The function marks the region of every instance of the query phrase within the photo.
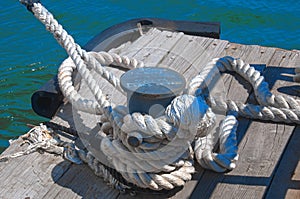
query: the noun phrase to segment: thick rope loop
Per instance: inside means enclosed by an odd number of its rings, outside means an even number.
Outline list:
[[[260,75],[259,71],[255,70],[255,68],[246,63],[240,59],[235,59],[231,57],[224,57],[219,59],[218,64],[216,64],[220,71],[224,72],[225,70],[224,69],[235,72],[240,75],[247,81],[252,85],[255,93],[255,95],[260,104],[264,106],[270,106],[278,108],[299,109],[299,101],[292,98],[293,97],[287,96],[287,97],[280,95],[275,95],[270,92],[268,85],[268,83],[264,81],[264,77]]]
[[[209,85],[211,81],[219,72],[232,71],[236,72],[249,82],[253,86],[257,99],[261,105],[257,105],[238,103],[231,100],[217,99],[209,95],[206,99],[213,110],[224,111],[228,111],[239,114],[241,116],[253,119],[258,119],[278,122],[295,123],[300,123],[299,106],[299,102],[291,97],[284,97],[281,95],[274,96],[269,90],[268,85],[264,80],[263,76],[252,67],[241,60],[230,57],[225,57],[218,59],[214,59],[190,82],[188,92],[189,93],[197,96],[202,94],[203,90]],[[204,168],[211,169],[217,172],[222,172],[233,169],[235,167],[235,163],[238,157],[236,151],[236,130],[237,122],[234,116],[227,116],[220,127],[221,131],[218,136],[220,140],[220,147],[221,149],[219,154],[213,152],[214,143],[216,143],[215,134],[210,134],[206,137],[200,138],[196,141],[195,154],[198,161]],[[226,129],[221,127],[229,126],[230,128]]]
[[[213,70],[213,68],[218,68],[220,72],[230,71],[234,71],[246,79],[253,87],[255,94],[260,105],[245,104],[232,101],[232,100],[221,99],[210,96],[206,99],[208,103],[212,108],[213,110],[226,111],[232,111],[236,112],[241,116],[253,119],[258,119],[262,120],[279,122],[292,123],[300,123],[299,101],[294,99],[290,96],[274,95],[270,92],[267,82],[264,81],[264,77],[260,75],[261,74],[248,64],[239,59],[235,59],[231,57],[224,57],[219,59],[214,59],[206,65],[213,71],[209,74],[205,73],[201,73],[194,78],[191,82],[188,92],[192,94],[198,95],[204,88],[204,87],[210,83],[205,81],[205,75],[211,77],[217,75],[213,73],[218,73],[218,70]]]
[[[237,151],[236,131],[238,123],[236,119],[233,115],[228,115],[222,123],[219,132],[210,132],[210,134],[204,137],[201,137],[196,140],[194,151],[195,150],[196,159],[203,168],[214,170],[216,172],[223,172],[234,169],[236,166],[236,162],[238,158]],[[219,153],[213,152],[215,144],[219,141],[220,143],[220,149]]]

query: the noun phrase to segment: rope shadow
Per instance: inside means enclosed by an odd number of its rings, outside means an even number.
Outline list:
[[[63,193],[66,188],[71,190],[79,196],[83,198],[97,198],[104,199],[110,196],[118,196],[118,192],[113,190],[108,186],[104,182],[101,178],[97,177],[90,168],[86,164],[78,165],[71,164],[66,161],[64,161],[54,167],[52,171],[52,178],[56,184],[64,188],[61,189]],[[65,166],[66,162],[69,163],[69,167],[65,170],[61,169]],[[59,178],[55,177],[58,173],[62,174]],[[70,194],[70,196],[75,196],[75,194]]]
[[[287,82],[295,82],[293,81],[293,77],[295,74],[295,68],[290,68],[274,66],[268,66],[264,72],[264,75],[265,79],[269,84],[270,90],[275,85],[276,81],[281,80]]]
[[[295,85],[293,86],[285,86],[278,88],[278,91],[285,94],[293,96],[300,96],[300,87],[299,85]]]
[[[287,82],[295,82],[293,81],[293,77],[295,74],[295,68],[286,68],[284,67],[268,66],[265,72],[265,78],[268,83],[269,83],[270,88],[272,88],[277,80],[279,80]],[[289,95],[294,96],[299,96],[300,92],[300,88],[299,84],[295,83],[298,85],[287,86],[283,86],[277,89],[278,92]]]
[[[61,190],[64,191],[64,188],[71,189],[76,194],[83,198],[107,198],[113,195],[118,197],[119,193],[115,190],[112,190],[103,180],[103,179],[95,175],[92,169],[86,164],[76,165],[67,160],[65,160],[54,167],[51,173],[52,178],[56,185],[63,187]],[[78,111],[73,110],[71,105],[68,104],[64,106],[62,113],[58,112],[56,116],[67,122],[73,129],[76,127],[78,128],[78,122],[84,124]],[[86,126],[80,126],[81,130],[86,130],[86,131],[94,133],[99,131],[99,125],[96,125],[94,129],[91,129]],[[79,149],[84,149],[85,147],[80,138],[75,139],[75,144]],[[68,134],[64,133],[65,130],[61,129],[59,133],[66,138],[70,138]],[[95,143],[100,140],[94,139],[92,144],[96,144]],[[74,196],[74,194],[71,195]]]
[[[192,193],[190,198],[199,198],[200,195],[202,199],[210,198],[216,187],[220,184],[225,184],[247,186],[256,186],[265,187],[265,192],[263,196],[265,198],[285,198],[287,193],[289,189],[295,189],[299,190],[300,186],[300,180],[297,179],[293,180],[291,173],[294,173],[300,159],[298,158],[293,158],[289,157],[284,159],[280,158],[270,176],[268,177],[248,176],[224,174],[222,173],[215,173],[211,171],[206,171],[206,175],[204,174],[202,178],[206,178],[210,177],[208,185],[204,185],[205,193],[203,189]],[[290,143],[287,144],[295,150],[299,146],[300,136],[295,134],[291,139]],[[288,164],[284,164],[284,167],[280,167],[278,170],[279,164],[282,162],[288,162]],[[274,187],[272,191],[273,192],[269,192],[270,187],[271,183]],[[285,153],[281,155],[287,157],[287,153],[292,151],[285,151]],[[275,177],[275,173],[281,173]],[[296,153],[299,154],[299,152]]]
[[[177,187],[172,190],[157,191],[147,190],[135,190],[135,196],[131,196],[129,191],[123,194],[109,186],[103,181],[103,178],[96,176],[89,166],[87,164],[77,165],[71,164],[66,170],[66,164],[70,163],[65,160],[54,167],[52,171],[52,177],[55,183],[58,185],[71,190],[78,195],[83,198],[97,198],[101,199],[112,198],[116,198],[123,195],[126,198],[134,198],[143,197],[144,199],[151,198],[169,198],[173,196],[178,192],[184,188],[182,187]],[[58,174],[64,174],[59,176]]]
[[[103,178],[96,176],[94,172],[88,165],[84,163],[80,165],[74,164],[67,160],[65,160],[54,167],[51,174],[54,182],[59,186],[63,187],[62,192],[66,188],[71,190],[78,195],[83,198],[108,198],[113,196],[117,197],[119,194],[119,192],[113,189],[104,182]],[[96,133],[99,132],[99,128],[100,128],[98,124],[92,129],[86,126],[83,121],[81,113],[78,111],[76,111],[70,106],[64,109],[64,114],[71,112],[74,114],[68,114],[68,118],[63,118],[74,128],[78,131],[79,130],[85,131],[91,133],[96,139],[91,140],[91,144],[97,146],[98,139],[97,138]],[[81,149],[85,149],[84,144],[78,136],[75,142],[76,146]],[[78,124],[82,124],[82,126],[78,126]],[[74,196],[74,194],[71,195]]]
[[[243,176],[231,175],[221,173],[217,173],[210,171],[204,171],[202,175],[196,180],[202,183],[204,181],[208,183],[204,186],[198,183],[191,194],[189,198],[211,198],[214,191],[218,184],[222,183],[238,185],[261,186],[266,186],[265,196],[267,194],[270,186],[281,161],[283,154],[281,154],[273,171],[270,177]],[[294,68],[288,68],[272,66],[268,66],[267,68],[265,64],[249,64],[262,73],[265,78],[265,81],[268,82],[270,90],[273,88],[277,80],[281,80],[287,82],[293,82]],[[242,77],[234,73],[228,73],[233,75],[234,79],[244,87],[249,95],[246,103],[258,104],[254,94],[253,89],[249,83],[245,81]],[[237,141],[239,146],[253,120],[245,118],[238,117],[239,125],[237,131]],[[277,89],[278,92],[295,96],[299,96],[300,86],[284,86]],[[277,193],[276,197],[279,196],[283,199],[288,189],[300,189],[300,180],[291,180],[289,177],[292,186],[286,187],[281,190]],[[289,165],[291,170],[295,170],[299,159],[294,158],[292,163]],[[259,121],[265,123],[271,123],[266,121]]]

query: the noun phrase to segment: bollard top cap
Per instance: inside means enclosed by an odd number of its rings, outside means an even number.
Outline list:
[[[186,83],[185,79],[182,75],[175,71],[168,68],[156,67],[146,67],[142,68],[137,68],[129,71],[123,74],[120,79],[121,87],[128,93],[133,93],[142,95],[148,97],[163,98],[176,95],[182,92],[185,87]]]

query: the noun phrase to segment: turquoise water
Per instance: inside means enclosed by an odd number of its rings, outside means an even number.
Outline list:
[[[79,44],[83,45],[99,32],[112,25],[129,19],[141,17],[157,17],[169,19],[201,21],[217,21],[221,22],[222,31],[221,38],[233,42],[248,44],[257,44],[267,46],[275,46],[287,49],[300,49],[300,2],[295,0],[280,1],[276,0],[271,1],[263,0],[248,1],[234,0],[197,1],[187,0],[183,1],[175,0],[157,0],[137,1],[129,0],[125,1],[117,0],[104,1],[100,0],[91,1],[83,0],[64,1],[56,0],[41,0],[44,4],[73,36]],[[47,119],[35,115],[31,109],[30,100],[31,94],[55,74],[60,63],[67,55],[39,22],[16,0],[0,0],[0,62],[1,66],[0,79],[0,153],[8,144],[8,140],[24,133],[28,130],[26,124],[37,124]]]

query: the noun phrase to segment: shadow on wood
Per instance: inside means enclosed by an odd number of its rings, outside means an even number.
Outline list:
[[[238,185],[241,193],[243,192],[242,189],[246,190],[253,186],[253,192],[260,192],[264,194],[260,197],[275,198],[284,198],[286,195],[289,189],[300,189],[300,180],[292,180],[292,173],[296,171],[297,165],[300,159],[294,157],[300,157],[300,155],[286,155],[289,154],[293,154],[293,151],[285,151],[285,154],[281,153],[275,165],[269,167],[273,168],[268,176],[257,176],[260,170],[264,170],[264,167],[268,167],[269,162],[264,163],[262,159],[260,160],[255,157],[241,157],[238,163],[238,165],[248,166],[248,168],[237,168],[232,172],[225,174],[221,174],[208,171],[204,171],[204,174],[199,178],[199,182],[192,193],[190,198],[214,198],[222,197],[228,193],[233,195],[227,195],[226,198],[235,197],[246,197],[251,195],[251,191],[245,192],[246,195],[235,196],[230,189],[231,185]],[[252,140],[248,132],[246,137],[246,131],[257,132],[262,132],[259,134],[266,134],[265,137],[268,137],[267,133],[274,134],[270,130],[283,135],[285,131],[290,131],[284,129],[293,129],[294,126],[282,124],[273,124],[270,122],[257,121],[244,118],[238,118],[239,124],[237,131],[237,137],[239,148],[243,150],[245,142],[253,142],[255,148],[255,142],[260,142],[260,140]],[[272,89],[277,81],[292,82],[292,78],[290,76],[294,74],[294,68],[274,67],[267,67],[264,65],[259,64],[251,65],[262,73],[269,85],[270,89]],[[234,79],[246,89],[249,96],[247,102],[257,104],[251,85],[241,77],[233,73]],[[287,94],[293,93],[297,96],[293,90],[297,86],[283,86],[281,87],[277,85],[277,92],[281,92]],[[290,149],[291,148],[295,147],[295,143],[300,144],[299,134],[297,135],[298,139],[292,138],[287,138],[287,143],[285,149],[291,143]],[[261,126],[256,128],[257,123],[262,123],[266,125],[265,129],[260,130]],[[268,149],[271,156],[272,154],[273,147]],[[255,168],[250,168],[256,165],[261,165],[261,167]],[[283,186],[282,185],[281,180],[287,183]],[[221,187],[226,183],[227,189]],[[253,161],[260,161],[256,163],[250,163]],[[246,175],[239,175],[239,173],[243,173]],[[295,133],[293,133],[293,137],[296,137]],[[258,172],[254,172],[256,168]],[[256,156],[263,156],[258,154]]]

